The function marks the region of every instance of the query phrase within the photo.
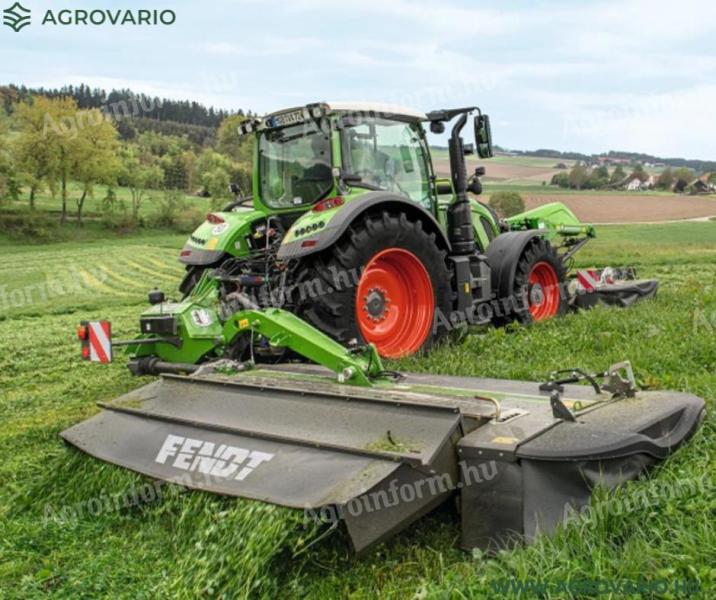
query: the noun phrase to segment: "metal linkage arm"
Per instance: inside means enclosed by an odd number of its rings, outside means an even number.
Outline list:
[[[330,369],[337,374],[339,382],[363,386],[373,386],[372,379],[381,376],[384,371],[380,358],[374,346],[370,345],[352,350],[346,348],[292,313],[276,308],[260,309],[248,309],[239,311],[226,321],[223,331],[224,340],[228,344],[239,334],[253,331],[267,338],[272,346],[286,347],[314,362]]]

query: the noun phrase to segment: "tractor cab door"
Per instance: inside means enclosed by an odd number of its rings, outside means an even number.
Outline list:
[[[330,193],[334,186],[330,136],[313,123],[303,123],[278,129],[268,130],[260,136],[258,147],[258,198],[264,205],[275,211],[289,210],[304,211]]]
[[[342,128],[343,168],[347,172],[360,177],[362,183],[384,190],[404,196],[430,210],[432,206],[428,153],[419,124],[371,117],[357,120],[353,119]]]

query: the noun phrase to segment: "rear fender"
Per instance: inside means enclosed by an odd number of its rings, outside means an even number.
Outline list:
[[[486,253],[491,272],[492,290],[500,297],[504,298],[511,294],[518,261],[528,244],[534,239],[542,236],[544,232],[539,230],[530,230],[526,231],[514,231],[501,234],[488,246]]]
[[[421,221],[426,231],[435,234],[437,243],[442,249],[450,250],[450,244],[443,230],[433,214],[414,202],[404,197],[386,192],[379,191],[365,193],[339,207],[322,212],[311,211],[297,220],[286,235],[277,257],[283,260],[300,258],[320,252],[334,245],[347,230],[353,222],[368,211],[378,206],[385,209],[404,212],[407,216]]]

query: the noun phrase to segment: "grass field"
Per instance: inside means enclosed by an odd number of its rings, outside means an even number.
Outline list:
[[[636,264],[644,276],[657,276],[663,283],[657,300],[623,311],[601,308],[527,329],[476,332],[438,349],[428,357],[409,359],[390,366],[404,370],[528,379],[541,378],[555,368],[578,366],[595,371],[624,358],[631,358],[642,385],[690,391],[707,399],[711,413],[693,441],[648,478],[628,484],[615,498],[597,497],[594,508],[619,506],[627,510],[595,510],[534,545],[490,557],[466,554],[457,549],[458,521],[449,506],[439,510],[361,560],[349,556],[344,538],[336,534],[303,551],[317,533],[301,527],[301,515],[276,507],[166,487],[141,499],[149,484],[144,478],[86,457],[61,443],[58,432],[96,412],[95,400],[110,399],[143,383],[131,377],[120,363],[105,367],[80,362],[74,332],[78,320],[89,317],[111,317],[117,337],[134,333],[147,290],[157,284],[171,295],[181,273],[175,258],[184,236],[162,234],[24,247],[0,238],[3,260],[0,269],[0,446],[0,598],[39,598],[49,594],[65,598],[243,597],[398,598],[502,598],[504,581],[542,579],[558,584],[567,580],[698,582],[703,598],[716,594],[716,530],[714,401],[716,397],[716,222],[654,226],[604,227],[578,258],[581,265]],[[569,597],[558,590],[546,596]]]
[[[107,185],[96,185],[92,194],[87,196],[83,209],[83,215],[90,218],[95,215],[102,214],[105,209],[103,202],[107,194]],[[36,195],[35,206],[40,211],[59,213],[61,206],[59,191],[54,199],[46,187]],[[150,216],[158,209],[159,201],[164,195],[163,190],[147,190],[144,194],[141,204],[140,214],[144,216]],[[68,219],[73,220],[76,216],[77,202],[81,196],[82,190],[80,183],[71,181],[68,186]],[[113,188],[116,195],[115,211],[125,210],[131,213],[132,208],[131,193],[129,188],[117,186]],[[210,200],[185,194],[184,199],[187,204],[203,207],[210,205]],[[25,207],[29,202],[29,190],[25,189],[21,199],[14,204]]]

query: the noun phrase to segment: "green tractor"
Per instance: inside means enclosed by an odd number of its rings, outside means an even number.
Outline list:
[[[475,324],[543,321],[564,312],[575,293],[566,276],[571,256],[596,233],[591,225],[582,224],[566,206],[555,202],[501,221],[489,206],[468,195],[480,195],[483,166],[468,178],[465,156],[476,153],[483,160],[493,155],[489,117],[475,107],[433,111],[427,114],[391,105],[351,103],[316,103],[244,122],[238,133],[255,137],[252,196],[241,196],[222,211],[208,214],[205,222],[191,234],[179,257],[188,270],[179,290],[186,296],[194,292],[205,273],[221,271],[222,299],[240,290],[251,295],[256,307],[280,307],[297,315],[341,343],[374,343],[381,356],[392,358],[413,354],[429,347],[442,334],[459,323]],[[439,134],[456,118],[449,140],[451,178],[437,177],[426,138],[426,127]],[[464,144],[460,134],[473,113],[475,144]]]

